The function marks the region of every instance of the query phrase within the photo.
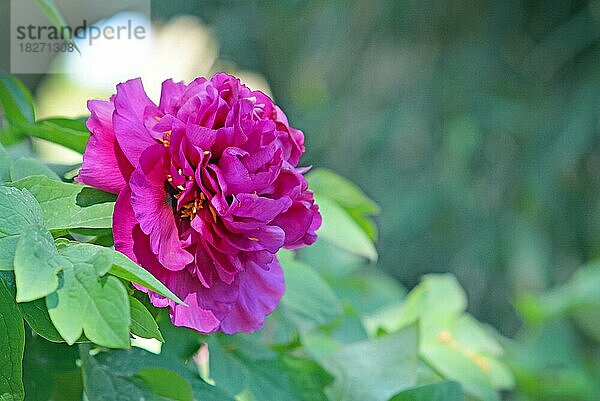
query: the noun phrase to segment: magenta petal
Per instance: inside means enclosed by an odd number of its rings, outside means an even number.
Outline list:
[[[239,293],[237,301],[232,307],[230,312],[221,324],[221,330],[226,333],[231,334],[239,332],[252,332],[261,328],[265,317],[275,309],[284,292],[285,287],[282,270],[276,258],[274,258],[267,270],[260,267],[253,262],[247,263],[246,271],[239,274]]]
[[[76,181],[113,193],[119,193],[126,185],[123,171],[130,175],[131,167],[118,148],[112,126],[112,116],[114,109],[112,102],[108,101],[92,100],[87,103],[91,114],[86,124],[91,133],[83,158],[83,163]]]
[[[125,155],[133,166],[137,166],[140,155],[147,147],[157,143],[157,142],[145,125],[146,121],[151,120],[160,115],[156,105],[147,97],[140,79],[138,78],[117,85],[117,93],[114,98],[115,112],[113,115],[113,121],[114,131],[119,145]]]
[[[131,190],[127,186],[119,195],[115,204],[113,215],[113,229],[114,245],[116,250],[126,255],[132,260],[137,261],[133,249],[133,229],[138,224],[131,205]]]
[[[176,114],[179,103],[180,98],[186,89],[186,85],[182,82],[175,82],[171,79],[167,79],[162,84],[161,95],[159,104],[159,108],[163,113]]]
[[[168,169],[168,162],[166,149],[161,145],[155,145],[143,152],[140,158],[140,165],[133,173],[130,180],[130,185],[132,192],[131,201],[136,219],[139,223],[142,231],[150,236],[150,242],[152,250],[157,256],[160,263],[170,270],[180,270],[193,261],[193,255],[183,249],[179,236],[172,205],[171,195],[166,192],[165,185]]]

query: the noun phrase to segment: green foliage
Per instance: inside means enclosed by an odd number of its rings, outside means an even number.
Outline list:
[[[11,163],[10,172],[10,178],[13,182],[23,178],[34,175],[42,175],[54,180],[59,180],[58,175],[48,167],[35,158],[23,157],[17,159]]]
[[[329,399],[333,401],[385,401],[401,390],[417,385],[418,347],[418,326],[415,324],[388,336],[363,341],[347,345],[333,352],[324,359],[323,364],[334,376],[335,380],[332,386],[328,388]]]
[[[31,176],[11,183],[10,185],[22,189],[26,189],[36,198],[42,209],[44,216],[44,225],[50,230],[63,230],[75,228],[104,228],[112,226],[112,216],[114,205],[114,199],[101,191],[80,185],[60,182],[43,176]]]
[[[131,320],[131,327],[130,329],[131,333],[143,338],[149,339],[153,338],[164,343],[164,340],[157,324],[153,316],[143,304],[135,298],[129,297],[130,312]]]
[[[0,400],[5,401],[19,401],[23,399],[24,393],[22,381],[22,361],[25,341],[24,336],[24,322],[18,311],[12,295],[6,288],[0,285],[0,395]]]
[[[142,268],[120,252],[115,251],[113,263],[109,271],[110,274],[143,286],[148,289],[175,301],[176,303],[185,304],[163,284],[155,278],[146,270]]]
[[[42,210],[32,195],[26,190],[20,190],[2,186],[0,189],[0,270],[12,270],[12,263],[19,238],[26,229],[31,225],[39,225],[43,224]]]
[[[31,136],[50,141],[81,153],[85,152],[85,147],[89,139],[90,135],[83,120],[75,120],[60,118],[53,118],[37,121],[34,125],[27,127],[27,133]]]
[[[391,398],[390,401],[464,401],[465,399],[461,386],[455,382],[448,381],[446,382],[442,382],[420,386],[409,390],[404,391]]]

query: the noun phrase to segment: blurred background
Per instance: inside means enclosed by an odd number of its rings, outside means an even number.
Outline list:
[[[380,257],[376,266],[397,278],[405,286],[411,289],[425,272],[454,272],[468,293],[470,310],[477,318],[498,328],[502,334],[542,348],[555,347],[556,355],[539,364],[573,367],[571,376],[549,375],[548,382],[571,379],[573,392],[566,396],[560,391],[538,399],[591,399],[586,385],[600,382],[586,370],[592,359],[599,360],[600,307],[581,320],[598,324],[572,325],[563,317],[541,328],[527,300],[567,281],[581,265],[600,256],[600,135],[600,1],[566,0],[393,0],[183,1],[151,1],[154,43],[140,73],[150,87],[171,76],[187,80],[221,70],[237,73],[249,86],[267,91],[286,112],[292,125],[305,131],[307,150],[303,164],[331,168],[355,182],[380,205],[378,250]],[[95,82],[91,75],[21,75],[37,96],[39,115],[83,115],[83,100],[93,96],[108,97],[122,77],[119,69]],[[590,290],[600,304],[600,280]],[[40,146],[50,160],[56,152]],[[526,372],[519,379],[527,387]],[[98,71],[111,68],[105,61]],[[535,390],[530,390],[529,399],[536,399]],[[110,61],[110,53],[98,57]]]

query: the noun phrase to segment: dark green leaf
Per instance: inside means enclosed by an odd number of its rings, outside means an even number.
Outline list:
[[[210,401],[234,401],[217,387],[211,386],[202,380],[182,363],[168,356],[162,355],[155,355],[141,349],[133,348],[126,350],[113,350],[99,353],[94,356],[90,356],[90,346],[80,346],[80,352],[84,377],[85,391],[89,401],[109,400],[140,401],[140,396],[151,397],[155,395],[151,387],[143,380],[135,375],[142,370],[150,368],[161,368],[171,370],[184,379],[191,385],[195,400]]]
[[[160,397],[164,397],[170,400],[177,401],[192,401],[193,397],[191,385],[183,378],[171,370],[158,367],[149,367],[138,371],[135,376],[140,378],[145,381],[149,388],[151,388],[156,395]]]
[[[143,338],[154,338],[162,342],[165,342],[154,318],[142,303],[133,297],[129,297],[129,301],[131,310],[131,327],[130,329],[131,333]]]
[[[290,378],[296,394],[304,401],[329,401],[323,390],[333,381],[333,377],[319,365],[315,362],[309,359],[285,356],[283,360],[287,372]]]
[[[461,386],[459,383],[448,381],[444,382],[429,384],[410,389],[402,392],[391,398],[389,401],[465,401],[465,397]]]
[[[54,326],[50,319],[44,299],[39,299],[35,301],[17,304],[19,311],[28,324],[37,334],[46,339],[53,342],[65,342]],[[14,299],[16,295],[16,289],[15,280],[13,272],[7,271],[0,271],[0,285],[3,285],[11,294]]]
[[[32,195],[26,190],[21,190],[14,188],[0,186],[0,270],[12,270],[14,255],[18,240],[22,232],[30,225],[43,225],[43,216],[41,207]]]
[[[5,286],[0,284],[0,400],[13,401],[21,401],[24,397],[24,391],[22,381],[22,362],[25,342],[24,333],[24,325],[23,320],[14,301],[12,294]]]
[[[224,389],[232,397],[244,392],[250,393],[253,399],[264,401],[294,401],[303,400],[302,396],[296,393],[294,385],[290,377],[286,372],[286,364],[271,351],[267,349],[252,337],[247,335],[226,336],[220,335],[212,335],[208,339],[210,358],[210,376],[215,382],[217,387]],[[236,372],[233,376],[230,372]]]
[[[0,104],[5,118],[9,124],[33,124],[35,117],[33,102],[31,95],[26,87],[17,79],[10,75],[0,71]]]
[[[52,118],[38,121],[34,125],[27,128],[27,133],[32,136],[52,142],[61,145],[78,152],[82,154],[85,150],[90,134],[86,127],[85,122],[79,119]]]

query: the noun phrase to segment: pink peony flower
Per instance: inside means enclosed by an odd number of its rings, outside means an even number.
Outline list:
[[[296,167],[304,150],[302,132],[290,127],[284,113],[262,92],[250,90],[234,77],[221,72],[210,79],[198,78],[188,85],[167,80],[163,84],[159,106],[155,105],[145,94],[140,78],[117,85],[117,93],[108,101],[93,100],[87,103],[92,116],[86,121],[91,134],[77,181],[118,194],[113,219],[115,247],[149,271],[189,305],[179,305],[148,290],[151,302],[158,307],[169,306],[173,323],[207,333],[217,331],[229,333],[254,331],[262,327],[264,317],[275,309],[284,291],[282,271],[275,254],[281,248],[297,248],[314,242],[322,220],[301,169]]]

